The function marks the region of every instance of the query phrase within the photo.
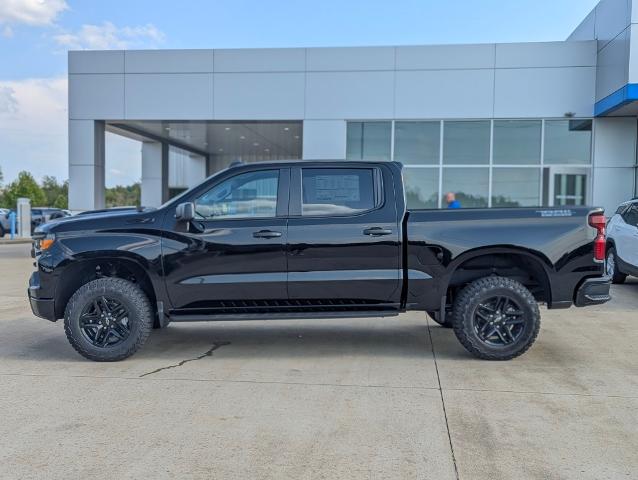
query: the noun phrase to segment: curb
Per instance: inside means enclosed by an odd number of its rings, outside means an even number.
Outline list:
[[[0,238],[0,245],[11,244],[31,244],[33,240],[29,238],[20,238],[12,239],[14,240],[4,238]]]

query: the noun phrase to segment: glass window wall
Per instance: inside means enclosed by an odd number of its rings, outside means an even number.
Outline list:
[[[403,163],[407,202],[410,208],[443,208],[447,207],[446,192],[454,193],[462,208],[481,207],[553,206],[586,204],[590,201],[591,189],[592,119],[509,119],[495,120],[395,121],[349,122],[347,130],[347,159],[383,161],[391,159]]]

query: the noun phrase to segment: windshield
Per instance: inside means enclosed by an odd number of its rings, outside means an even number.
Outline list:
[[[158,209],[162,209],[175,202],[177,204],[183,198],[188,195],[196,189],[198,188],[205,182],[225,171],[226,169],[215,173],[214,173],[198,184],[182,192],[176,196],[171,198],[160,206]]]

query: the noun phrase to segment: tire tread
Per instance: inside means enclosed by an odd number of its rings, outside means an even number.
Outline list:
[[[540,330],[540,311],[537,302],[529,290],[519,282],[510,278],[495,276],[489,276],[474,281],[464,288],[456,298],[453,311],[453,327],[456,336],[465,349],[477,357],[486,360],[509,360],[519,356],[526,352],[536,340]],[[466,332],[463,319],[472,313],[467,311],[473,300],[496,288],[501,288],[510,290],[520,296],[534,314],[532,332],[526,343],[517,350],[507,354],[496,353],[490,350]]]
[[[152,329],[153,319],[151,306],[147,297],[135,283],[116,277],[104,277],[86,283],[73,294],[66,306],[64,316],[64,328],[67,338],[74,349],[81,355],[90,360],[101,362],[119,361],[133,355],[146,341]],[[136,339],[126,349],[115,352],[110,350],[98,351],[90,350],[86,348],[82,339],[77,338],[76,334],[71,327],[72,313],[78,308],[83,308],[82,300],[87,296],[97,293],[105,294],[107,290],[114,291],[127,298],[127,300],[134,304],[136,310],[135,314],[139,319],[139,333]]]

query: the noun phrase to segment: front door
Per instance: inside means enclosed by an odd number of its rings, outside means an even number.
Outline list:
[[[291,176],[290,215],[288,230],[288,291],[290,300],[306,305],[327,305],[339,304],[364,305],[386,303],[398,303],[400,299],[400,223],[397,216],[391,170],[379,164],[363,164],[359,167],[331,165],[294,168]]]
[[[588,201],[589,179],[588,169],[565,167],[546,167],[545,181],[549,190],[546,201],[547,205],[556,207],[567,206],[579,206],[586,205]]]
[[[283,301],[287,300],[286,279],[287,200],[290,169],[285,168],[244,171],[233,174],[232,169],[225,177],[191,200],[195,205],[196,218],[189,223],[175,222],[171,233],[163,239],[164,266],[168,292],[173,308],[181,313],[211,313],[226,308],[256,308],[268,301]]]

